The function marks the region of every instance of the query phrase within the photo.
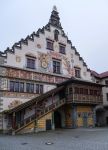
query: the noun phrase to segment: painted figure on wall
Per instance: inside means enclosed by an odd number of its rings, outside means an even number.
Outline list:
[[[48,70],[49,60],[49,56],[47,54],[43,53],[40,53],[40,51],[38,56],[39,62],[39,67],[42,69],[47,71]]]
[[[22,104],[22,101],[18,100],[15,100],[11,102],[8,106],[9,109],[11,109],[18,106],[18,105]]]
[[[65,73],[69,75],[70,73],[71,75],[71,69],[70,62],[67,57],[63,56],[63,64],[65,72]]]

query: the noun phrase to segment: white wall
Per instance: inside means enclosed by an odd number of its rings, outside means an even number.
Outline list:
[[[104,105],[108,105],[107,96],[106,98],[106,93],[108,93],[108,87],[105,86],[102,88],[103,94],[103,103]],[[108,78],[105,78],[101,80],[101,82],[104,86],[105,85],[105,80],[108,80]]]
[[[62,72],[61,76],[63,75],[69,77],[73,76],[72,75],[71,72],[67,71],[65,64],[69,63],[71,67],[70,70],[72,70],[74,66],[77,66],[81,68],[81,75],[82,79],[89,80],[91,81],[91,77],[90,72],[87,71],[87,67],[85,66],[83,66],[83,61],[81,60],[79,60],[79,56],[75,54],[75,50],[71,48],[71,46],[68,42],[67,44],[67,39],[66,37],[62,37],[62,32],[63,31],[59,30],[59,40],[57,43],[55,40],[54,45],[54,51],[53,51],[46,49],[46,38],[54,40],[54,32],[55,28],[51,26],[51,30],[50,32],[46,30],[45,29],[45,34],[40,33],[40,37],[34,37],[34,41],[32,41],[28,40],[28,45],[26,45],[22,44],[22,49],[15,49],[15,54],[9,53],[7,55],[7,61],[6,65],[22,68],[26,68],[26,54],[31,54],[35,56],[36,56],[36,69],[34,70],[40,71],[39,61],[39,53],[43,53],[49,55],[48,57],[50,57],[48,61],[49,61],[50,66],[52,66],[52,63],[51,63],[53,56],[53,54],[58,54],[57,58],[58,57],[60,57],[61,61],[61,67]],[[65,55],[60,53],[59,52],[59,43],[62,43],[66,45],[66,53]],[[43,71],[49,73],[49,68],[48,68]],[[42,48],[38,48],[37,44],[38,45],[42,46],[40,47]],[[21,59],[18,61],[16,61],[17,58]],[[53,73],[52,71],[51,69],[51,73]],[[73,59],[73,64],[72,62]]]

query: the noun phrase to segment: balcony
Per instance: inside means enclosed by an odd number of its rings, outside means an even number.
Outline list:
[[[70,103],[76,103],[89,104],[102,104],[103,103],[103,99],[102,95],[98,96],[93,95],[89,95],[77,94],[70,94],[72,95],[68,95],[67,98],[67,102]]]

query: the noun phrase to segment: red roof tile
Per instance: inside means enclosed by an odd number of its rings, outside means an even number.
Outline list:
[[[98,78],[104,78],[108,77],[108,71],[104,72],[100,74],[99,74],[96,72],[92,70],[91,73],[92,75]]]

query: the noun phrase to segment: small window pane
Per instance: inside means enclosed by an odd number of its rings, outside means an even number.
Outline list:
[[[14,86],[14,90],[15,92],[19,92],[19,82],[15,82]]]
[[[77,87],[75,87],[75,94],[79,94],[80,93],[80,89]]]
[[[31,84],[30,88],[30,92],[33,93],[34,93],[34,84]]]
[[[26,92],[30,92],[30,83],[26,83]]]
[[[13,92],[14,92],[14,81],[10,81],[10,91]]]
[[[43,91],[43,85],[40,85],[40,92],[42,95]]]
[[[72,87],[69,87],[69,94],[72,94],[73,92],[73,91]]]
[[[39,94],[39,84],[36,84],[36,93]]]
[[[20,82],[20,92],[24,92],[24,83],[22,82]]]

